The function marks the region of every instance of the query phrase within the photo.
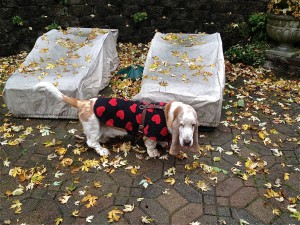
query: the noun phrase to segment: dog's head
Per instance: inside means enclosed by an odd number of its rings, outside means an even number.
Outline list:
[[[198,151],[199,146],[198,145],[198,127],[197,114],[193,107],[189,105],[179,102],[172,102],[167,104],[165,108],[165,112],[167,124],[169,130],[172,135],[172,141],[170,149],[170,155],[178,155],[181,149],[188,149],[192,151]]]

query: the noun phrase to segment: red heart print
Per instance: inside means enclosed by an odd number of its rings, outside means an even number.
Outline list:
[[[152,108],[148,108],[147,110],[148,112],[153,113],[154,111],[154,109]]]
[[[157,138],[155,137],[148,137],[151,139],[155,141],[157,141]]]
[[[123,110],[118,110],[116,114],[116,116],[122,120],[124,119],[124,115],[125,115]]]
[[[137,104],[134,103],[134,104],[130,106],[130,110],[134,113],[136,112]]]
[[[157,124],[160,124],[161,123],[161,119],[159,115],[154,115],[151,120]]]
[[[131,122],[127,122],[127,124],[125,126],[126,129],[130,131],[132,131],[132,123]]]
[[[143,131],[146,136],[148,135],[148,131],[149,125],[146,126],[146,128],[145,126]]]
[[[161,135],[163,136],[167,136],[168,132],[168,131],[167,127],[163,127],[161,131],[160,132]]]
[[[106,121],[106,125],[111,126],[111,127],[114,126],[114,120],[112,119],[110,119]]]
[[[97,107],[96,111],[97,115],[101,117],[103,114],[103,112],[107,109],[103,106],[98,106],[100,107]]]
[[[117,105],[117,99],[116,98],[112,98],[109,102],[110,105],[115,106]]]
[[[141,124],[142,120],[141,122],[142,118],[142,114],[138,114],[136,117],[136,120],[138,124]]]

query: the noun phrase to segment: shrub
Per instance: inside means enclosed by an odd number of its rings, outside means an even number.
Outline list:
[[[143,21],[147,19],[147,15],[148,16],[146,12],[138,12],[131,16],[133,19],[135,23],[138,23]]]
[[[24,23],[23,19],[19,16],[14,16],[13,18],[12,16],[12,21],[14,25],[23,26],[24,24]]]
[[[60,29],[61,28],[57,23],[53,22],[52,24],[48,25],[45,29],[49,31],[53,29]]]
[[[247,65],[251,65],[255,67],[257,67],[265,62],[265,50],[269,47],[268,44],[261,42],[263,43],[255,42],[257,43],[247,44],[243,46],[239,45],[232,46],[230,49],[225,52],[225,56],[230,62],[235,63],[239,62]]]
[[[255,13],[251,15],[250,15],[248,20],[250,31],[252,38],[253,41],[257,41],[259,42],[266,41],[268,36],[267,37],[266,28],[266,14],[264,13]]]

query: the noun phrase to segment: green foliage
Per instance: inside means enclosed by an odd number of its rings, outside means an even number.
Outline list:
[[[231,39],[235,39],[237,38],[243,42],[243,40],[247,40],[248,39],[250,34],[248,24],[244,22],[242,22],[236,21],[238,22],[231,23],[225,26],[225,27],[224,31],[227,37]]]
[[[251,65],[256,67],[264,63],[265,59],[265,50],[269,48],[269,46],[267,43],[266,22],[266,13],[255,13],[249,16],[248,23],[236,23],[231,24],[231,30],[232,36],[228,36],[233,38],[237,35],[242,39],[240,41],[225,52],[225,56],[230,62],[235,63],[239,62],[247,65]]]
[[[252,38],[252,40],[256,42],[256,41],[260,42],[265,41],[267,40],[266,25],[266,14],[264,13],[255,13],[251,15],[250,16],[248,20],[250,30]]]
[[[232,46],[230,49],[225,52],[225,56],[230,62],[235,63],[239,62],[243,63],[247,65],[251,65],[255,67],[257,67],[262,64],[265,60],[265,51],[269,46],[268,44],[261,42],[262,43],[256,42],[257,43],[247,44],[243,46],[239,45]]]
[[[59,3],[63,5],[67,5],[69,1],[70,0],[59,0]]]
[[[13,18],[12,16],[12,21],[14,25],[23,26],[24,24],[24,23],[23,19],[19,16],[14,16]]]
[[[133,19],[135,23],[138,23],[143,21],[147,19],[148,17],[147,13],[145,12],[138,12],[131,16]]]
[[[49,31],[53,29],[60,29],[60,27],[57,23],[53,22],[52,24],[48,25],[45,29]]]

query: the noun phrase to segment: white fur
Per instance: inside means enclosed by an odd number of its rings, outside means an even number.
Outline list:
[[[170,116],[170,120],[174,122],[174,112],[178,107],[182,107],[183,111],[182,117],[178,119],[180,120],[179,132],[179,141],[181,146],[184,146],[189,147],[183,143],[186,142],[186,143],[190,142],[189,146],[193,146],[193,137],[194,129],[197,129],[196,124],[197,124],[195,112],[193,108],[189,105],[185,104],[181,102],[172,102],[172,103],[169,114]],[[169,130],[169,132],[172,133],[172,128],[170,125]]]

